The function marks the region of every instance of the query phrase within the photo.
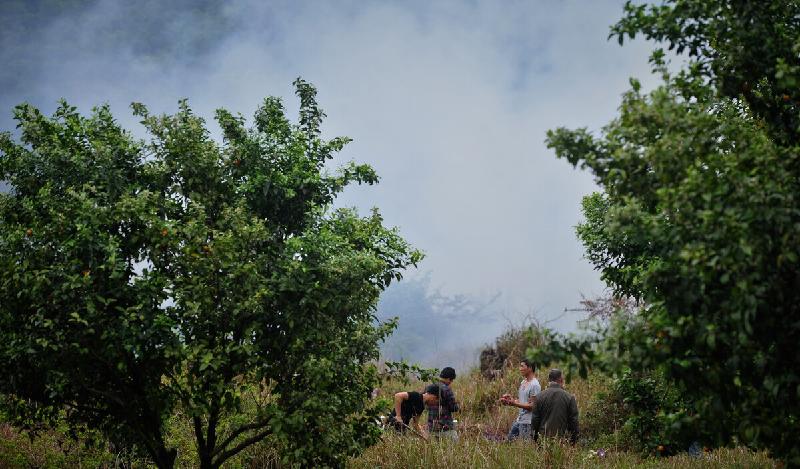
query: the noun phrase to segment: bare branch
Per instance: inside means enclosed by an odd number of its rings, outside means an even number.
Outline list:
[[[240,427],[235,430],[220,444],[218,446],[212,454],[212,456],[215,456],[221,452],[239,436],[244,433],[248,431],[257,430],[265,427],[268,425],[268,421],[264,420],[265,421],[260,421],[251,423]]]
[[[272,431],[268,429],[251,437],[245,440],[235,447],[229,450],[222,453],[215,461],[213,465],[219,467],[223,462],[232,457],[243,450],[249,446],[258,442],[262,440],[268,436]]]

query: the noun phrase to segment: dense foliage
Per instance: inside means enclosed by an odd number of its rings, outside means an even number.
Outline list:
[[[639,320],[620,339],[628,365],[635,370],[662,370],[692,405],[670,417],[675,424],[696,428],[696,437],[718,445],[735,441],[766,448],[791,464],[800,464],[800,448],[795,437],[800,430],[800,355],[795,348],[800,341],[800,202],[800,115],[800,96],[797,91],[800,62],[800,4],[792,1],[750,2],[727,0],[669,0],[658,6],[626,4],[625,16],[611,31],[620,39],[642,34],[690,56],[688,66],[678,73],[669,73],[661,49],[651,59],[664,84],[645,94],[635,80],[623,99],[619,115],[597,137],[585,129],[549,131],[547,144],[572,164],[592,170],[603,191],[584,201],[585,223],[577,230],[589,257],[616,294],[644,300]]]
[[[0,136],[0,178],[10,182],[11,193],[0,194],[0,375],[6,410],[21,423],[41,422],[66,410],[68,420],[101,429],[114,443],[139,447],[160,467],[172,467],[176,451],[165,444],[165,419],[178,408],[192,419],[201,467],[216,467],[248,446],[269,436],[285,448],[286,463],[307,466],[338,466],[376,438],[375,412],[365,401],[378,376],[369,362],[377,357],[378,343],[392,327],[375,325],[374,309],[380,292],[408,266],[422,258],[393,230],[385,229],[377,211],[362,219],[352,210],[329,208],[336,195],[350,182],[375,184],[377,177],[369,166],[350,163],[331,174],[325,165],[349,140],[343,137],[325,141],[320,136],[321,113],[312,86],[298,79],[295,83],[300,102],[299,124],[289,123],[280,100],[268,97],[255,115],[255,127],[246,129],[243,118],[219,109],[216,116],[225,137],[221,147],[209,135],[204,123],[183,101],[176,115],[153,116],[139,103],[133,108],[152,137],[148,142],[136,140],[117,125],[107,107],[99,107],[87,118],[63,102],[51,119],[27,104],[14,109],[22,140],[18,144],[8,132]],[[245,392],[260,385],[255,410],[237,419]]]

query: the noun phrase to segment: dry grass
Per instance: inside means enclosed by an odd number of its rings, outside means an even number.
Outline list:
[[[520,441],[510,443],[502,441],[517,413],[515,408],[499,406],[497,400],[504,393],[515,394],[521,378],[515,368],[510,368],[494,380],[488,380],[476,372],[462,375],[452,384],[462,409],[458,414],[460,441],[438,440],[425,441],[418,437],[387,432],[378,444],[366,450],[361,456],[350,460],[349,468],[415,468],[419,467],[490,468],[521,468],[536,467],[559,468],[774,468],[778,465],[764,453],[754,453],[743,448],[724,448],[705,453],[697,459],[686,454],[670,457],[644,457],[635,453],[624,451],[613,443],[605,447],[606,456],[600,457],[593,452],[598,444],[584,441],[577,446],[550,440],[539,443]],[[92,447],[67,439],[63,429],[49,431],[33,439],[5,424],[0,424],[0,468],[63,467],[152,467],[142,460],[114,453],[104,444]],[[170,420],[169,444],[180,449],[176,467],[189,468],[197,466],[192,431],[185,417],[178,413]],[[278,447],[267,441],[254,446],[227,464],[226,468],[253,468],[280,467]],[[577,397],[583,420],[597,393],[607,388],[608,380],[599,375],[586,380],[576,379],[565,387]],[[426,383],[391,381],[381,389],[381,395],[388,397],[401,390],[421,390]],[[606,442],[615,440],[607,434]]]
[[[741,448],[729,449],[719,449],[696,458],[685,455],[666,458],[643,458],[633,453],[608,451],[603,459],[591,454],[589,449],[554,441],[544,441],[541,445],[523,441],[497,443],[480,437],[466,436],[455,442],[440,440],[424,441],[420,438],[403,436],[387,433],[379,444],[370,448],[360,457],[352,460],[350,468],[381,468],[386,469],[444,467],[499,468],[517,469],[536,467],[559,468],[594,468],[599,466],[613,468],[775,468],[775,463],[762,453],[753,453]]]
[[[604,458],[597,455],[589,442],[573,446],[566,442],[547,440],[537,443],[522,441],[511,442],[497,441],[505,436],[517,413],[517,409],[498,406],[497,400],[504,393],[515,394],[521,378],[515,368],[509,368],[495,380],[488,380],[476,372],[458,377],[452,387],[463,409],[458,414],[460,441],[436,440],[425,441],[418,437],[387,432],[378,444],[368,449],[359,457],[351,460],[350,467],[354,469],[363,468],[471,467],[476,468],[523,468],[536,467],[559,468],[594,468],[599,466],[613,468],[777,468],[777,464],[764,453],[755,453],[743,448],[721,448],[693,458],[687,454],[670,457],[647,457],[614,448],[605,448]],[[576,379],[566,385],[567,390],[576,395],[580,407],[588,407],[597,393],[606,389],[609,381],[599,375],[587,379]],[[391,381],[382,390],[382,395],[391,396],[395,391],[422,389],[425,383],[419,382],[408,385]],[[539,377],[540,382],[546,387],[546,378]]]

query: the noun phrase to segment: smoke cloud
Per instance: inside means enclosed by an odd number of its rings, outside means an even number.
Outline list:
[[[0,129],[12,130],[11,107],[25,100],[51,113],[62,96],[84,112],[107,101],[122,125],[142,132],[127,106],[134,101],[146,103],[152,112],[174,112],[179,99],[186,97],[195,111],[209,120],[218,106],[250,116],[266,95],[282,96],[289,110],[296,108],[291,82],[299,75],[318,86],[319,101],[329,117],[322,125],[327,136],[346,135],[355,139],[337,159],[338,163],[353,159],[373,165],[383,180],[378,186],[349,188],[338,203],[366,210],[374,206],[416,246],[428,253],[418,272],[408,272],[409,282],[424,282],[426,291],[450,298],[462,295],[485,307],[477,318],[469,307],[460,312],[464,327],[444,329],[449,336],[435,351],[490,341],[504,326],[532,313],[562,330],[574,329],[577,316],[561,314],[578,303],[582,294],[591,296],[604,290],[598,275],[584,259],[573,228],[581,220],[580,199],[596,189],[590,174],[574,170],[544,147],[545,130],[559,126],[597,128],[613,117],[631,75],[652,86],[647,60],[649,45],[637,41],[622,48],[607,39],[609,26],[621,16],[623,0],[507,2],[471,1],[347,1],[335,2],[255,1],[100,1],[6,0],[0,15]],[[419,321],[394,300],[381,302],[381,317],[401,314],[400,321]],[[452,321],[458,311],[438,314],[435,307],[429,318],[435,325]],[[418,352],[430,358],[431,349]]]

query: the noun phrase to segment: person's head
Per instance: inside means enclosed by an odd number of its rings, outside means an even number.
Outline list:
[[[446,367],[441,370],[441,372],[439,376],[441,381],[449,385],[456,377],[456,373],[453,367]]]
[[[535,374],[535,364],[530,360],[524,357],[519,364],[519,370],[523,377],[529,378]]]
[[[426,405],[436,405],[438,402],[441,390],[438,384],[429,384],[424,390],[423,395],[423,400]]]
[[[563,385],[563,375],[560,369],[555,368],[550,370],[548,377],[548,381],[552,383],[556,383],[560,385]]]

